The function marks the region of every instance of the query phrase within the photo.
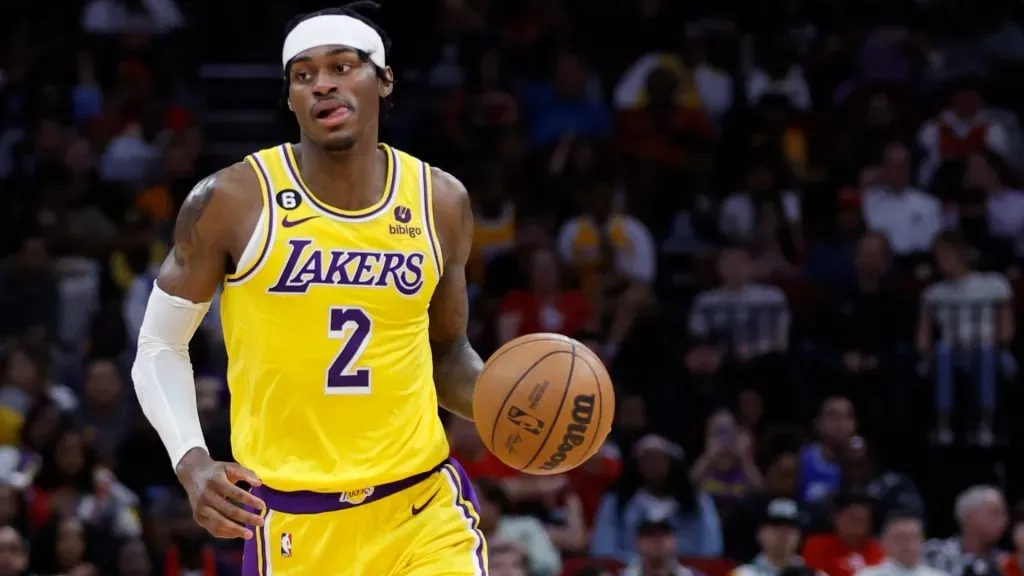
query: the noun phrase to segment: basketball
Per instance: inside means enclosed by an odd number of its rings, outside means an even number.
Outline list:
[[[475,387],[473,401],[475,425],[486,447],[508,466],[530,474],[550,475],[568,471],[580,465],[597,452],[610,432],[614,416],[615,400],[612,382],[601,360],[583,344],[573,339],[556,334],[538,333],[513,339],[497,350],[485,364]]]

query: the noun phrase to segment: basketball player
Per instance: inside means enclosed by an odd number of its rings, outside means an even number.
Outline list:
[[[452,460],[436,406],[472,420],[472,390],[483,364],[466,339],[467,297],[464,268],[470,249],[473,223],[468,195],[458,180],[378,141],[380,104],[393,92],[393,74],[387,63],[389,41],[381,30],[350,6],[301,16],[289,24],[282,57],[288,104],[302,131],[300,143],[261,150],[199,182],[183,204],[175,227],[175,247],[161,268],[142,325],[133,377],[142,408],[164,443],[192,505],[195,520],[218,538],[245,538],[245,575],[485,575],[486,546],[479,528],[478,506],[462,468]],[[223,285],[221,307],[228,358],[232,449],[237,462],[216,462],[209,457],[199,422],[188,345],[217,288]],[[250,493],[234,485],[240,481],[253,486]]]

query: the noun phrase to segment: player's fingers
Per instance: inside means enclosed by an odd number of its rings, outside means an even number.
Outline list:
[[[196,511],[195,520],[213,536],[219,538],[241,538],[247,540],[251,539],[253,535],[252,531],[228,519],[216,509],[213,506],[204,504]]]
[[[261,482],[253,471],[246,468],[236,463],[225,463],[225,472],[228,478],[231,483],[245,482],[251,486],[256,487],[261,486]]]
[[[213,508],[220,513],[220,515],[238,524],[254,526],[262,526],[263,520],[260,516],[249,511],[223,498],[210,499],[207,505]]]
[[[265,503],[260,499],[249,492],[235,485],[225,481],[223,485],[218,485],[217,490],[226,498],[238,504],[247,506],[258,511],[262,511],[265,507]]]

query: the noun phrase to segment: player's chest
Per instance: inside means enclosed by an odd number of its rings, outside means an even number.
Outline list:
[[[328,298],[367,299],[385,305],[411,305],[431,296],[438,276],[431,242],[420,237],[422,229],[398,230],[396,224],[377,221],[352,225],[324,221],[311,223],[303,230],[279,229],[272,242],[261,274],[268,295],[291,296],[299,294],[322,295]]]

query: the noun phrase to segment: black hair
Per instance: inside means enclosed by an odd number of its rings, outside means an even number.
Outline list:
[[[285,37],[301,23],[315,17],[329,15],[353,17],[371,27],[381,38],[385,54],[385,59],[389,61],[392,43],[389,37],[383,28],[366,16],[364,12],[380,10],[381,5],[371,0],[358,0],[340,7],[325,9],[313,12],[301,14],[293,18],[286,24],[284,33]],[[291,62],[288,62],[283,72],[283,103],[287,102],[290,80]],[[385,70],[374,65],[376,74],[379,79],[386,81]],[[369,62],[369,54],[357,49],[357,53],[364,62]],[[392,104],[390,96],[381,99],[384,108],[389,108]]]
[[[901,509],[896,509],[886,515],[882,525],[883,531],[889,527],[892,524],[899,521],[910,520],[919,522],[923,527],[924,523],[924,518],[918,513],[911,510]]]
[[[678,510],[684,517],[700,513],[699,498],[699,491],[692,483],[690,479],[690,465],[684,458],[674,458],[667,456],[670,460],[668,474],[664,481],[664,486],[668,496],[674,499],[678,506]],[[623,472],[613,486],[612,490],[618,497],[618,511],[621,517],[630,501],[643,486],[644,481],[635,458],[626,458],[623,464]]]

